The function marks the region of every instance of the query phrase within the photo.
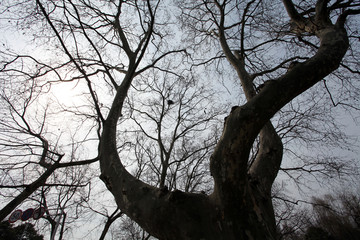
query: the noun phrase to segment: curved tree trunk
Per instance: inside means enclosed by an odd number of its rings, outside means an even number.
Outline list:
[[[316,54],[308,60],[297,65],[279,78],[268,81],[258,94],[251,93],[255,90],[251,88],[246,89],[248,102],[242,106],[234,108],[226,119],[222,135],[210,160],[211,170],[214,181],[214,191],[211,195],[186,193],[177,190],[172,192],[154,187],[142,182],[126,171],[117,152],[116,141],[116,127],[123,103],[132,79],[131,73],[127,75],[123,83],[119,88],[112,107],[104,126],[99,147],[101,171],[101,178],[112,193],[120,209],[152,235],[160,239],[212,239],[216,240],[247,239],[275,239],[275,222],[270,193],[271,187],[279,169],[282,157],[282,144],[270,122],[271,117],[286,104],[336,69],[337,69],[348,47],[348,38],[343,26],[344,21],[340,19],[338,23],[334,25],[328,22],[328,17],[323,14],[326,9],[320,0],[317,6],[317,19],[315,23],[310,22],[298,16],[291,2],[284,0],[285,5],[292,20],[303,31],[309,31],[319,37],[321,44]],[[248,81],[242,60],[233,55],[227,48],[223,46],[224,52],[237,71],[241,80]],[[256,138],[260,133],[260,149],[257,157],[249,170],[248,163],[251,148]]]

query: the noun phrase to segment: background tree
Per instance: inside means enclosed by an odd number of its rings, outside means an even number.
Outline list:
[[[324,122],[327,118],[318,118],[323,95],[316,93],[305,95],[317,103],[310,109],[299,102],[288,103],[326,77],[323,88],[334,105],[352,108],[347,98],[358,100],[354,90],[358,88],[350,76],[358,74],[356,57],[358,34],[353,30],[356,25],[345,21],[349,16],[359,14],[359,4],[353,1],[282,2],[283,4],[266,1],[183,1],[179,18],[184,19],[182,37],[173,30],[177,19],[167,13],[173,10],[177,14],[177,8],[166,1],[43,1],[21,3],[8,3],[4,5],[5,18],[25,32],[35,32],[33,43],[40,45],[47,43],[46,47],[58,56],[55,60],[47,59],[42,56],[18,55],[6,49],[2,52],[3,77],[12,76],[10,83],[36,83],[36,107],[51,94],[58,95],[58,101],[48,105],[52,116],[68,118],[73,125],[66,130],[77,132],[62,139],[59,133],[44,134],[48,120],[54,125],[58,122],[43,110],[38,111],[46,121],[38,121],[35,116],[30,121],[37,123],[35,139],[52,139],[55,155],[64,157],[61,167],[89,164],[99,160],[102,180],[114,197],[119,209],[152,235],[161,239],[272,239],[276,237],[276,225],[272,202],[272,186],[280,169],[296,180],[296,172],[307,172],[316,177],[318,173],[330,176],[347,172],[346,164],[330,161],[323,155],[310,162],[296,162],[304,159],[288,145],[288,139],[302,139],[304,144],[319,143],[323,135],[328,143],[339,142],[339,147],[346,143],[331,122],[319,131],[314,124]],[[229,69],[230,65],[235,70],[238,81],[234,93],[246,96],[237,100],[241,107],[233,107],[224,122],[221,137],[217,138],[219,127],[215,122],[212,134],[207,127],[223,112],[215,109],[213,105],[204,107],[208,92],[199,91],[204,87],[219,87],[219,82],[213,80],[215,73],[224,73],[224,77],[235,77]],[[51,91],[61,84],[72,84],[76,92],[72,95]],[[298,158],[281,165],[284,153],[289,152]],[[60,152],[74,153],[70,146],[82,146],[80,157]],[[78,102],[65,102],[65,96],[77,95]],[[337,89],[336,78],[330,77],[331,72],[340,80],[341,88]],[[26,101],[19,109],[24,113],[27,105]],[[209,79],[200,85],[201,75]],[[11,153],[16,146],[5,145]],[[24,68],[24,59],[33,63]],[[278,124],[271,124],[270,120],[277,112],[274,121]],[[183,39],[191,40],[185,48]],[[92,144],[99,144],[95,152]],[[340,65],[344,71],[336,72]],[[37,155],[30,151],[30,158]],[[352,46],[344,59],[351,42]],[[9,104],[15,106],[15,100]]]
[[[313,225],[321,229],[322,229],[335,239],[357,239],[360,237],[359,214],[359,203],[360,201],[359,196],[350,193],[350,194],[343,193],[334,196],[326,195],[321,198],[314,198],[314,221]]]
[[[64,159],[61,151],[56,144],[59,139],[55,140],[53,145],[50,140],[55,136],[47,128],[46,122],[50,119],[50,114],[45,106],[39,103],[36,96],[39,92],[36,88],[34,81],[30,81],[30,85],[20,86],[20,83],[14,83],[12,89],[4,89],[1,96],[1,101],[4,112],[4,117],[0,120],[0,124],[3,134],[0,140],[2,164],[1,169],[3,173],[1,188],[3,197],[11,200],[0,212],[1,219],[5,218],[16,207],[30,197],[38,197],[37,202],[42,198],[40,192],[36,192],[41,186],[46,187],[53,187],[62,186],[65,188],[70,188],[85,187],[87,179],[76,178],[75,173],[80,174],[79,170],[73,168],[79,165],[86,165],[94,162],[98,159],[84,160],[77,161],[74,147],[67,162],[59,162]],[[7,74],[13,70],[3,70],[4,76],[12,77]],[[57,176],[53,175],[50,181],[49,177],[56,171],[62,171]],[[40,115],[34,116],[30,115],[34,111]],[[15,64],[18,57],[13,59]],[[65,171],[58,170],[66,168]],[[25,83],[29,83],[26,78]],[[74,142],[73,147],[77,144]]]
[[[38,234],[34,228],[33,224],[29,223],[22,224],[15,227],[12,227],[9,222],[5,221],[1,222],[0,229],[0,239],[3,240],[16,240],[20,239],[39,240],[43,240],[44,238],[43,236]]]
[[[213,104],[212,108],[208,108],[208,103],[214,101],[214,93],[190,76],[186,78],[185,72],[180,79],[176,76],[172,76],[168,73],[154,74],[153,79],[149,80],[150,74],[136,81],[137,90],[129,96],[130,123],[124,122],[119,128],[120,136],[128,136],[118,140],[120,146],[130,144],[130,149],[135,157],[132,163],[137,165],[135,176],[163,189],[171,190],[178,189],[187,192],[193,192],[210,191],[202,187],[211,187],[211,181],[207,178],[208,168],[206,160],[218,139],[218,128],[223,111],[220,105]],[[128,154],[127,151],[121,151],[121,154]]]
[[[294,217],[281,226],[280,233],[281,239],[359,239],[359,226],[358,222],[359,216],[359,197],[357,193],[353,193],[350,191],[344,191],[340,193],[327,194],[321,197],[314,197],[312,201],[307,203],[300,211],[296,210],[291,213]]]

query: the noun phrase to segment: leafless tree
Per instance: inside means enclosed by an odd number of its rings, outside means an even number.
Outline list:
[[[329,194],[324,196],[321,198],[314,198],[314,220],[313,225],[317,227],[322,229],[330,235],[336,239],[355,239],[359,238],[360,234],[359,221],[359,196],[350,193],[343,193],[334,196]]]
[[[22,91],[14,86],[10,91],[4,90],[1,96],[1,101],[3,108],[7,110],[0,122],[2,133],[0,142],[2,163],[1,165],[2,177],[1,187],[2,197],[11,200],[0,210],[2,220],[8,215],[21,203],[33,195],[40,195],[35,191],[41,187],[62,187],[69,188],[84,187],[86,179],[73,178],[67,175],[75,173],[73,168],[79,165],[86,165],[97,161],[97,159],[81,160],[77,161],[74,155],[70,154],[70,161],[63,161],[63,155],[55,144],[51,144],[48,139],[53,137],[51,133],[47,130],[46,122],[49,114],[47,110],[40,105],[36,105],[36,96],[38,93],[34,81],[30,81],[30,86],[20,86],[25,89]],[[33,116],[29,113],[33,111],[39,112],[39,116]],[[61,171],[61,174],[57,173],[59,177],[55,177],[54,173]],[[69,181],[78,181],[74,182],[67,183]],[[66,169],[65,172],[60,169]]]
[[[119,127],[120,145],[129,145],[133,151],[134,163],[138,165],[137,170],[134,175],[141,179],[146,180],[156,186],[169,190],[180,189],[186,192],[199,192],[205,190],[198,188],[208,185],[207,173],[206,160],[213,149],[219,137],[217,129],[221,117],[225,114],[219,105],[213,104],[213,108],[208,108],[208,103],[214,101],[214,95],[205,86],[201,86],[199,82],[192,78],[186,79],[164,75],[158,74],[151,80],[149,75],[136,81],[137,89],[129,97],[129,105],[130,123],[125,122]],[[119,151],[123,153],[127,151]]]
[[[343,191],[342,189],[341,193],[337,192],[331,194],[327,194],[321,197],[315,197],[300,210],[290,211],[293,218],[286,222],[281,228],[281,239],[319,239],[317,238],[326,239],[358,239],[360,232],[358,223],[359,213],[359,197],[357,193],[353,193],[350,191]]]
[[[114,197],[118,208],[150,234],[160,239],[276,239],[276,227],[271,190],[280,169],[288,173],[295,170],[326,173],[329,165],[331,171],[344,169],[325,161],[281,168],[286,138],[310,138],[317,129],[310,125],[306,129],[308,134],[302,134],[300,130],[316,118],[316,114],[304,118],[301,112],[307,110],[300,105],[295,118],[285,112],[291,101],[321,81],[332,105],[357,110],[356,84],[350,76],[358,76],[357,46],[359,37],[354,28],[357,24],[346,20],[359,13],[359,4],[355,1],[299,1],[283,0],[282,4],[271,1],[183,1],[179,17],[182,21],[184,38],[190,41],[186,47],[174,30],[177,19],[168,14],[175,7],[166,1],[99,1],[73,0],[43,1],[37,0],[18,4],[11,3],[4,8],[3,13],[9,14],[9,21],[16,19],[21,28],[27,26],[36,31],[34,42],[40,44],[49,41],[48,49],[59,55],[56,61],[45,64],[33,58],[4,51],[2,74],[13,74],[15,79],[42,87],[34,93],[41,93],[59,83],[77,83],[84,102],[71,107],[62,104],[58,110],[84,120],[81,129],[87,137],[82,143],[93,140],[99,144],[94,158],[86,161],[72,161],[70,156],[66,164],[77,165],[99,160],[101,173],[100,177]],[[221,112],[214,111],[214,104],[203,107],[192,100],[197,98],[196,86],[192,86],[193,78],[183,72],[188,71],[195,75],[208,64],[216,64],[213,72],[222,73],[231,66],[236,72],[238,94],[244,94],[241,105],[232,107],[224,121],[222,133],[218,140],[215,134],[208,134],[207,124]],[[213,191],[196,192],[198,178],[191,177],[191,170],[199,163],[204,164],[207,156]],[[140,164],[136,174],[131,174],[131,158],[135,158]],[[196,120],[187,114],[198,107],[207,111],[199,113]],[[42,143],[42,127],[36,127],[33,136]],[[274,126],[270,119],[274,116],[279,118],[288,114],[285,120]],[[30,59],[35,66],[35,76],[30,66],[20,64],[24,59]],[[204,85],[210,85],[214,80],[210,70]],[[177,143],[183,153],[172,152]],[[19,10],[17,18],[10,14],[13,9]],[[171,84],[181,82],[177,89],[171,89]],[[55,156],[64,156],[53,149],[51,153]],[[207,130],[197,135],[190,131]],[[185,65],[191,61],[193,65],[188,70]],[[346,100],[355,96],[354,103]],[[216,140],[208,138],[203,136],[214,136]],[[142,174],[149,170],[156,173]],[[327,134],[325,130],[316,136]],[[133,126],[125,125],[132,120]],[[309,120],[299,124],[301,119]]]
[[[111,157],[100,160],[102,169],[102,178],[114,195],[120,207],[132,218],[154,235],[164,239],[209,238],[224,239],[241,238],[274,238],[275,224],[271,201],[271,187],[280,167],[282,156],[282,144],[269,120],[272,116],[291,100],[337,69],[348,47],[348,38],[344,29],[345,19],[350,13],[357,13],[357,10],[349,10],[339,16],[336,23],[332,23],[329,16],[327,2],[319,1],[311,11],[314,17],[310,19],[297,11],[294,4],[289,1],[284,1],[284,5],[297,31],[301,34],[309,34],[318,38],[321,43],[313,57],[307,59],[303,62],[291,67],[288,71],[275,79],[269,79],[257,92],[252,83],[255,76],[263,75],[266,71],[253,75],[247,72],[245,66],[246,50],[244,46],[240,45],[240,51],[234,54],[227,42],[225,30],[230,29],[232,25],[228,26],[226,20],[226,6],[230,9],[235,8],[236,4],[231,5],[226,2],[206,2],[200,4],[204,9],[214,13],[209,17],[213,22],[225,56],[237,71],[248,102],[240,107],[235,107],[227,118],[222,136],[211,158],[211,172],[215,183],[214,192],[208,196],[186,193],[178,191],[171,192],[162,197],[161,190],[132,179],[133,178],[120,163],[120,160],[115,153]],[[107,119],[109,125],[105,124],[99,151],[110,152],[111,148],[116,149],[116,143],[112,141],[117,122],[125,95],[118,94],[115,99]],[[249,152],[255,139],[260,131],[260,142],[259,153],[247,172]],[[154,215],[159,204],[165,214],[154,220]],[[200,226],[211,226],[212,230],[206,232]],[[201,222],[195,217],[204,215]],[[216,211],[212,211],[214,202]],[[135,192],[129,189],[140,189]],[[239,198],[244,200],[239,204]],[[145,219],[152,219],[152,223]],[[181,226],[180,230],[175,226]],[[239,24],[245,25],[244,21]]]

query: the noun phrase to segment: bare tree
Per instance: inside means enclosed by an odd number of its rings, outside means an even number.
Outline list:
[[[295,98],[322,80],[333,105],[350,106],[346,99],[332,93],[337,88],[330,84],[335,78],[325,78],[333,73],[347,87],[356,85],[347,77],[356,73],[356,41],[359,37],[346,18],[360,12],[357,1],[337,1],[333,2],[322,0],[311,2],[284,0],[282,4],[269,1],[185,1],[181,10],[185,31],[193,46],[179,47],[178,36],[171,29],[176,19],[169,15],[169,2],[153,1],[88,1],[84,0],[42,1],[21,3],[25,18],[17,17],[18,23],[35,28],[41,26],[42,31],[36,31],[36,44],[46,40],[51,42],[49,48],[59,56],[54,63],[43,64],[34,58],[36,75],[16,61],[28,58],[22,55],[13,56],[5,50],[2,71],[5,75],[11,73],[23,82],[31,83],[33,78],[49,88],[56,83],[77,83],[86,102],[70,107],[63,105],[65,112],[84,120],[83,128],[88,127],[82,144],[91,139],[98,143],[97,157],[87,161],[73,161],[69,159],[63,166],[84,164],[99,160],[101,173],[100,177],[114,197],[119,209],[150,234],[160,239],[276,239],[276,227],[271,190],[282,164],[284,145],[282,141],[297,124],[291,121],[279,132],[269,120]],[[234,106],[224,121],[221,137],[211,141],[202,134],[191,134],[191,131],[203,130],[207,134],[206,124],[218,115],[212,103],[194,119],[192,109],[198,108],[196,86],[192,86],[192,77],[184,78],[185,67],[178,67],[188,61],[194,61],[192,69],[212,62],[224,66],[228,64],[235,70],[238,81],[238,94],[245,94],[241,106]],[[203,163],[207,156],[213,190],[201,193],[197,192],[197,178],[192,176],[191,170],[199,163]],[[131,174],[129,163],[134,155],[139,164],[138,174]],[[137,95],[154,93],[149,102],[144,97],[132,98],[133,91]],[[17,4],[10,3],[2,12],[19,9]],[[311,165],[303,165],[295,170],[312,171]],[[172,90],[171,83],[178,81],[185,85]],[[34,136],[42,143],[41,126]],[[183,152],[178,154],[172,151],[177,143]],[[127,126],[127,116],[132,120],[134,128]],[[144,169],[155,171],[149,175],[144,174]],[[341,66],[347,74],[335,71]],[[351,42],[353,46],[345,57]],[[294,169],[283,168],[287,173]],[[178,176],[182,167],[183,177]],[[134,153],[126,156],[126,150]],[[167,114],[174,109],[175,115]],[[189,137],[200,140],[192,142]],[[174,59],[170,64],[165,59]],[[198,100],[205,98],[201,93]],[[45,93],[40,89],[35,93]],[[151,70],[157,72],[151,76]],[[195,145],[194,150],[188,145]],[[165,126],[172,130],[166,131]]]
[[[149,82],[150,75],[136,81],[139,88],[129,96],[130,118],[131,123],[124,122],[119,128],[120,136],[127,136],[118,140],[121,145],[129,144],[134,151],[134,161],[138,166],[135,176],[161,188],[167,188],[167,190],[180,189],[187,192],[201,191],[200,187],[205,186],[206,178],[206,161],[218,138],[216,129],[219,125],[220,117],[224,114],[222,109],[214,103],[212,108],[208,108],[208,103],[214,101],[214,94],[192,77],[188,79],[175,77],[160,73],[154,76],[153,80]]]
[[[350,14],[355,14],[359,10],[349,10],[340,15],[334,24],[330,20],[327,2],[319,0],[313,9],[309,10],[314,15],[311,19],[304,16],[296,10],[295,5],[290,1],[284,1],[284,5],[299,34],[309,34],[317,37],[321,43],[314,56],[290,68],[286,73],[275,79],[270,79],[257,92],[253,85],[253,77],[245,70],[245,48],[243,47],[234,55],[226,41],[225,30],[229,28],[226,24],[225,18],[227,1],[221,3],[216,1],[212,4],[208,2],[203,3],[205,9],[210,9],[215,17],[214,24],[218,29],[217,33],[224,52],[229,61],[237,71],[248,102],[240,107],[235,107],[227,118],[222,136],[218,143],[210,160],[211,166],[211,172],[215,183],[214,192],[208,196],[174,191],[162,196],[161,190],[134,179],[125,169],[116,153],[115,135],[117,123],[125,96],[122,91],[118,91],[108,116],[100,143],[100,152],[113,153],[100,159],[102,174],[102,178],[124,212],[155,236],[164,239],[187,239],[196,238],[219,239],[245,239],[249,238],[260,239],[270,239],[275,238],[275,222],[271,199],[271,187],[280,167],[282,156],[282,145],[280,139],[269,121],[272,116],[291,100],[337,69],[349,46],[349,42],[344,26],[346,17]],[[260,149],[256,159],[247,172],[249,153],[253,143],[260,132]],[[159,214],[159,207],[163,214]]]
[[[56,145],[51,145],[47,137],[52,138],[46,128],[46,122],[48,115],[47,109],[35,108],[37,91],[34,85],[34,81],[30,81],[30,86],[23,91],[17,90],[19,94],[4,91],[1,96],[2,107],[9,109],[6,113],[7,118],[2,118],[0,123],[3,133],[0,141],[2,164],[1,170],[3,174],[1,185],[3,198],[11,200],[0,210],[0,216],[2,220],[8,215],[21,203],[35,194],[39,196],[35,191],[41,187],[58,187],[71,188],[84,187],[86,179],[81,179],[74,177],[69,177],[68,173],[74,174],[74,167],[80,165],[85,165],[96,162],[98,158],[86,160],[77,160],[73,154],[70,154],[70,161],[62,162],[64,154],[58,153],[60,152]],[[67,175],[63,170],[59,178],[53,177],[50,181],[49,177],[57,171],[66,168]],[[40,113],[39,118],[33,118],[29,112],[36,111]],[[16,91],[15,87],[10,91]]]
[[[294,216],[290,221],[286,221],[281,227],[281,239],[358,239],[360,232],[358,223],[359,213],[359,196],[355,193],[351,193],[351,191],[341,191],[341,193],[337,192],[332,194],[327,194],[321,197],[313,197],[312,201],[307,203],[302,210],[290,211],[289,215]]]
[[[334,238],[337,239],[356,239],[360,236],[359,221],[359,196],[349,193],[343,193],[334,196],[330,195],[326,195],[321,198],[314,198],[314,220],[313,225],[323,230]]]

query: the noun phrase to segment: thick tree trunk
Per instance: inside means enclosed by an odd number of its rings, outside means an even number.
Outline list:
[[[343,27],[343,21],[333,25],[323,17],[323,5],[317,4],[318,19],[311,27],[309,22],[299,17],[292,5],[291,1],[283,1],[293,21],[304,31],[311,31],[319,37],[321,44],[316,54],[305,62],[298,64],[281,77],[267,82],[258,95],[248,92],[248,102],[243,106],[234,108],[226,120],[223,133],[210,160],[211,166],[211,171],[214,181],[214,192],[210,195],[186,193],[179,191],[170,192],[166,190],[153,187],[140,181],[128,173],[120,161],[116,146],[116,126],[126,94],[131,82],[130,77],[120,86],[112,107],[104,126],[99,149],[100,153],[101,177],[108,189],[112,192],[120,209],[152,235],[160,239],[212,239],[216,240],[247,239],[275,239],[275,222],[270,193],[272,185],[280,166],[282,155],[282,144],[270,122],[271,117],[286,104],[326,76],[338,67],[348,47],[347,35]],[[260,132],[260,147],[258,156],[250,168],[248,168],[249,153],[254,142]],[[225,53],[230,56],[230,61],[241,64],[241,60],[232,55],[224,49]],[[238,71],[240,77],[246,79],[246,74],[240,64]]]

